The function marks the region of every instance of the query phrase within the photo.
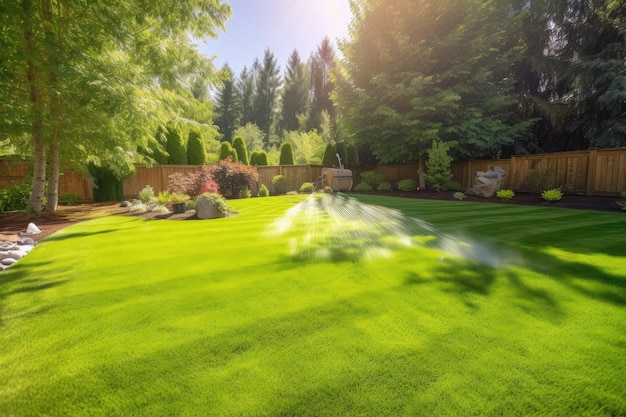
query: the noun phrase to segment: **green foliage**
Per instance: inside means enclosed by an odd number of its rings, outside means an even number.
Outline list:
[[[255,167],[246,165],[237,161],[233,161],[229,158],[220,161],[218,165],[209,166],[207,170],[210,174],[211,178],[219,185],[219,190],[221,194],[227,197],[241,197],[246,189],[251,189],[254,183],[258,182],[258,173]]]
[[[221,194],[215,193],[206,192],[199,195],[195,198],[196,206],[199,199],[207,199],[213,202],[213,203],[218,210],[223,213],[231,213],[235,210],[229,205],[227,201]]]
[[[236,150],[232,148],[231,144],[228,142],[222,142],[220,146],[218,157],[219,162],[220,161],[225,160],[230,157],[231,161],[238,161],[237,151]]]
[[[279,165],[293,165],[294,163],[293,149],[291,143],[287,142],[286,142],[281,145]]]
[[[243,138],[246,144],[246,148],[249,150],[259,150],[263,148],[264,144],[264,134],[259,128],[256,124],[250,123],[245,124],[247,125],[237,128],[234,134],[235,137],[240,136]]]
[[[17,184],[13,182],[10,186],[4,189],[0,189],[0,212],[6,211],[23,210],[27,208],[29,199],[31,192],[31,184],[29,178],[22,184]]]
[[[417,185],[416,181],[415,181],[411,179],[403,179],[398,182],[397,187],[398,190],[407,192],[416,190]]]
[[[328,143],[326,146],[323,156],[322,163],[322,165],[327,166],[336,166],[338,163],[336,156],[336,144],[334,143]]]
[[[297,50],[294,50],[289,57],[285,74],[284,87],[282,93],[281,122],[281,129],[288,131],[295,131],[299,129],[299,121],[298,116],[306,113],[309,91],[310,82],[306,64],[301,60]]]
[[[359,192],[368,192],[373,191],[374,188],[369,184],[365,182],[361,182],[354,187],[354,191]]]
[[[148,139],[148,146],[150,150],[150,156],[154,159],[155,163],[159,164],[164,165],[168,164],[169,159],[169,155],[166,150],[167,144],[167,138],[165,134],[165,131],[162,126],[158,126],[155,136]]]
[[[139,199],[142,203],[147,204],[154,202],[156,199],[153,187],[149,185],[147,185],[140,191],[139,195]]]
[[[336,145],[336,153],[338,153],[341,159],[343,165],[346,165],[348,158],[347,151],[345,143],[341,142],[337,142]]]
[[[265,49],[263,61],[255,65],[255,91],[253,99],[254,120],[258,126],[264,133],[264,148],[270,147],[270,140],[271,126],[274,121],[277,108],[278,91],[280,87],[281,81],[277,61],[273,53],[269,49]]]
[[[204,165],[206,162],[206,151],[204,141],[200,134],[197,130],[191,129],[188,136],[187,149],[187,161],[188,165]]]
[[[62,193],[59,195],[58,202],[61,205],[72,206],[77,204],[80,198],[79,194],[73,193]]]
[[[558,189],[549,189],[551,190],[546,190],[541,193],[541,198],[546,201],[552,202],[561,200],[563,195],[563,193]]]
[[[88,164],[88,171],[93,179],[93,194],[95,202],[116,201],[121,201],[123,198],[123,185],[121,181],[110,168],[97,166],[93,164]]]
[[[534,168],[530,170],[529,175],[527,179],[527,185],[532,192],[538,193],[544,190],[555,188],[556,184],[556,178],[554,172],[550,171],[542,162]]]
[[[325,145],[323,138],[314,130],[308,132],[290,131],[284,131],[284,141],[291,143],[293,147],[294,161],[297,164],[320,164]]]
[[[312,193],[315,187],[313,183],[309,182],[306,182],[302,184],[299,191],[301,192],[299,193]]]
[[[351,166],[358,166],[359,164],[358,154],[356,146],[352,144],[349,144],[346,149],[347,151],[347,156],[346,165]]]
[[[626,199],[626,191],[624,191],[620,193],[620,197],[623,199]]]
[[[264,150],[261,150],[257,151],[253,151],[250,157],[250,165],[257,166],[267,166],[268,164],[268,159],[267,154]]]
[[[503,200],[511,200],[515,195],[515,194],[512,190],[508,189],[504,189],[496,192],[496,197]]]
[[[157,199],[158,203],[162,205],[168,205],[166,204],[170,203],[170,198],[171,196],[169,191],[166,190],[164,191],[159,192]]]
[[[426,181],[437,191],[444,191],[449,189],[452,182],[451,164],[454,159],[448,155],[449,148],[448,144],[438,141],[433,141],[426,164],[427,170],[425,177]]]
[[[232,142],[233,138],[233,134],[238,124],[240,117],[238,98],[236,89],[234,83],[234,73],[228,64],[225,64],[220,71],[221,78],[221,82],[218,86],[215,101],[215,110],[216,116],[214,120],[215,125],[218,127],[222,141]]]
[[[177,204],[186,202],[190,199],[189,195],[174,192],[169,195],[169,202],[172,204]]]
[[[168,163],[172,165],[187,165],[187,153],[181,131],[178,127],[168,127],[168,132],[166,133],[167,141],[167,146],[166,148],[169,155]]]
[[[287,191],[287,181],[285,176],[283,175],[277,175],[273,177],[272,182],[272,194],[275,195],[282,195],[286,193]]]
[[[385,181],[384,175],[376,173],[376,172],[372,170],[373,171],[365,171],[361,174],[361,178],[362,182],[364,182],[370,185],[374,188],[378,186],[381,183]]]
[[[466,196],[463,192],[454,192],[453,194],[453,198],[460,201],[464,200]]]
[[[392,187],[391,183],[384,181],[382,182],[381,182],[376,186],[376,190],[381,191],[389,191],[393,188]]]
[[[235,150],[237,155],[237,160],[241,162],[246,165],[250,164],[249,163],[248,158],[248,153],[245,141],[241,136],[234,137],[232,146]]]
[[[258,197],[268,197],[269,195],[269,191],[267,187],[265,184],[261,184],[258,191]]]

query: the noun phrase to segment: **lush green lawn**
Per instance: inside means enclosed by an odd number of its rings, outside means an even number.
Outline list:
[[[626,218],[623,214],[460,202],[445,202],[363,196],[360,201],[392,207],[432,223],[439,231],[463,237],[470,254],[478,253],[496,267],[452,256],[434,248],[413,247],[397,250],[392,257],[367,260],[316,261],[289,257],[287,236],[266,236],[267,227],[303,197],[292,196],[231,201],[240,214],[226,219],[199,221],[149,221],[127,217],[106,217],[74,225],[50,237],[16,266],[0,274],[0,416],[74,415],[95,416],[197,416],[428,415],[441,416],[626,415]]]

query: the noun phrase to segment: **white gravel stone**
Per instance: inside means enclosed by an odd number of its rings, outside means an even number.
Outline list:
[[[5,258],[0,261],[1,264],[5,266],[10,266],[17,262],[17,260],[13,258]]]

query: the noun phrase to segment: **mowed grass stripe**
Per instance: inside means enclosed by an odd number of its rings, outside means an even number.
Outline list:
[[[626,332],[624,256],[615,249],[626,246],[626,231],[620,213],[589,213],[558,209],[452,202],[425,202],[374,196],[357,197],[364,201],[395,208],[425,220],[446,233],[463,232],[462,238],[509,259],[499,269],[423,247],[398,250],[392,258],[335,262],[299,262],[289,257],[286,239],[265,235],[266,228],[303,196],[231,201],[240,214],[223,220],[170,222],[113,217],[77,224],[48,239],[17,266],[0,274],[0,380],[0,410],[9,415],[434,415],[625,415],[624,389]],[[614,242],[605,245],[589,233],[594,227]]]

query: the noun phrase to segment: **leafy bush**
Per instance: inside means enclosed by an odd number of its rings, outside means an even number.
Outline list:
[[[399,190],[407,192],[411,191],[415,191],[417,187],[417,182],[411,179],[403,179],[398,182],[397,187]]]
[[[263,184],[260,185],[258,192],[258,197],[265,197],[269,196],[269,191],[267,187]]]
[[[206,192],[208,193],[203,193],[199,195],[195,198],[196,207],[199,200],[205,198],[203,199],[208,199],[212,201],[216,208],[223,213],[229,213],[234,211],[232,207],[228,204],[226,200],[222,195],[216,193],[212,193]]]
[[[199,132],[193,129],[189,133],[187,145],[187,163],[190,165],[204,165],[206,162],[206,151],[204,142]]]
[[[235,162],[230,158],[220,161],[218,165],[209,166],[208,168],[213,180],[218,184],[221,195],[236,197],[243,195],[244,190],[252,188],[253,184],[258,180],[258,173],[255,167],[246,165],[241,162]]]
[[[511,190],[507,189],[503,189],[496,192],[496,197],[503,200],[511,200],[515,195],[515,193]]]
[[[276,175],[272,180],[272,189],[273,195],[282,195],[286,193],[287,191],[287,184],[286,177],[283,175]]]
[[[306,182],[302,184],[300,188],[300,193],[312,193],[315,187],[313,183],[309,182]]]
[[[160,191],[157,197],[158,204],[165,205],[169,203],[170,201],[170,192],[168,191]]]
[[[232,161],[238,161],[237,152],[236,150],[232,148],[231,144],[228,142],[222,142],[219,149],[218,160],[220,161],[225,160],[230,157]]]
[[[364,183],[365,182],[374,188],[378,186],[381,183],[385,181],[384,175],[380,174],[379,174],[374,171],[366,171],[362,173],[361,174],[361,179]]]
[[[61,193],[59,196],[58,200],[59,204],[64,205],[76,205],[81,197],[78,194],[74,193]]]
[[[28,207],[28,202],[31,192],[30,180],[26,180],[23,184],[17,184],[13,183],[7,188],[0,190],[0,211],[6,211],[23,210]]]
[[[355,166],[359,165],[359,162],[357,149],[355,145],[351,144],[349,145],[348,145],[346,149],[347,153],[347,160],[346,165]]]
[[[251,153],[250,160],[250,165],[259,166],[267,166],[268,164],[268,158],[267,153],[263,150],[258,150],[260,151],[255,151]]]
[[[549,190],[543,191],[541,194],[541,198],[546,201],[551,201],[549,202],[558,201],[562,199],[563,193],[558,189],[551,189]]]
[[[620,197],[623,199],[626,199],[626,191],[624,191],[620,193]]]
[[[184,194],[176,193],[175,192],[170,194],[170,198],[169,201],[171,204],[175,204],[187,202],[190,198],[188,195]]]
[[[167,151],[169,155],[169,164],[176,165],[185,165],[187,162],[187,153],[180,129],[172,127],[170,127],[166,135],[167,139]]]
[[[354,187],[354,191],[359,192],[368,192],[373,191],[373,187],[369,184],[366,182],[361,182]]]
[[[449,147],[447,143],[439,141],[433,141],[426,164],[427,170],[425,177],[426,181],[437,191],[444,191],[453,188],[452,179],[451,165],[453,158],[448,155]]]
[[[294,161],[293,148],[291,144],[292,143],[286,142],[281,145],[280,152],[279,165],[294,165]]]
[[[241,162],[246,165],[249,165],[248,154],[246,144],[244,140],[241,136],[234,137],[232,146],[235,151],[237,155],[237,160]]]
[[[550,171],[545,165],[541,163],[531,170],[528,175],[527,181],[527,185],[532,192],[538,193],[544,190],[550,190],[555,188],[556,184],[556,179],[554,173]]]
[[[460,201],[465,199],[466,195],[462,192],[454,192],[453,194],[453,198]]]
[[[140,191],[139,195],[139,199],[142,203],[147,204],[149,204],[157,200],[156,199],[154,192],[154,188],[149,185],[147,185]]]
[[[379,191],[389,191],[393,188],[392,187],[391,183],[383,181],[375,188]]]
[[[212,172],[210,166],[203,165],[196,171],[192,173],[175,173],[169,176],[168,190],[173,193],[185,194],[192,198],[204,192],[218,192],[218,184],[214,181]]]

